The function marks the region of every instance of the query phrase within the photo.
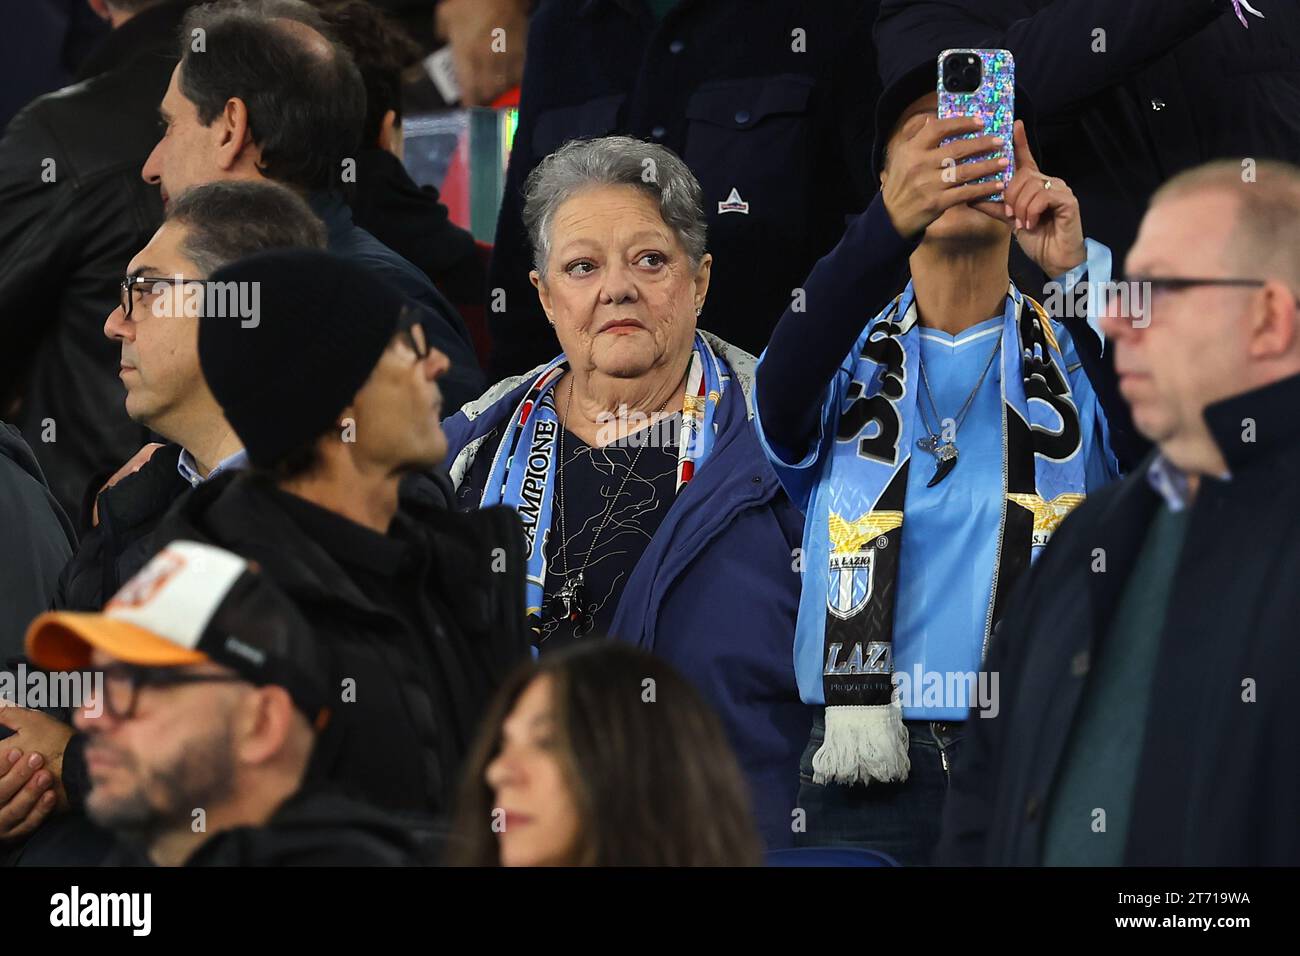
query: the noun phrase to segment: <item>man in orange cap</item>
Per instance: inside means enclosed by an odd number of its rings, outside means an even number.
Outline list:
[[[289,601],[246,560],[218,547],[178,540],[164,549],[119,591],[100,614],[53,612],[38,616],[26,634],[29,658],[49,671],[94,670],[96,690],[82,701],[74,722],[87,735],[86,760],[91,786],[85,808],[93,821],[116,834],[123,844],[108,862],[167,865],[389,865],[413,862],[410,838],[392,820],[367,807],[305,784],[316,733],[328,720],[329,669],[314,634]]]

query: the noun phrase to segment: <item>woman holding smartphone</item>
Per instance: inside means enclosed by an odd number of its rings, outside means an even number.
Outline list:
[[[1008,261],[1013,233],[1026,255],[1064,288],[1109,279],[1109,252],[1084,238],[1077,202],[1066,184],[1039,171],[1018,121],[1013,144],[985,133],[983,120],[964,116],[940,118],[933,57],[887,86],[876,119],[881,192],[806,280],[801,311],[787,310],[757,368],[759,436],[785,490],[805,515],[802,586],[794,660],[804,703],[823,706],[802,761],[799,805],[808,812],[807,845],[854,844],[891,854],[903,864],[926,863],[938,836],[942,806],[968,714],[998,707],[995,675],[980,675],[981,662],[1012,587],[1070,508],[1117,475],[1104,414],[1067,328],[1011,282]],[[976,180],[1004,175],[1014,148],[1016,175],[1001,185]]]

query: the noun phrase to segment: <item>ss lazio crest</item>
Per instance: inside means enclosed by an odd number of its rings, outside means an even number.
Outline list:
[[[1085,495],[1080,493],[1063,493],[1048,501],[1036,494],[1027,494],[1007,493],[1008,500],[1031,512],[1034,516],[1031,545],[1035,551],[1046,546],[1050,538],[1064,518],[1076,507],[1085,500]]]
[[[829,516],[830,549],[828,573],[827,606],[829,613],[842,620],[847,620],[858,614],[867,606],[873,591],[874,567],[877,548],[886,543],[885,534],[902,524],[902,511],[873,511],[864,514],[855,520],[848,521],[832,511]]]
[[[861,553],[830,556],[827,601],[828,611],[843,620],[848,620],[862,611],[870,600],[873,587],[873,569],[875,553],[873,549]]]

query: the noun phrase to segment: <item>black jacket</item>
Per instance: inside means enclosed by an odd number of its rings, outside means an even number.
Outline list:
[[[433,816],[449,810],[460,767],[488,700],[505,675],[530,652],[523,610],[524,580],[523,540],[517,515],[504,507],[464,515],[450,510],[433,482],[405,483],[399,514],[385,537],[276,489],[254,474],[220,474],[182,497],[154,534],[158,547],[177,538],[210,542],[256,561],[296,604],[332,652],[338,702],[314,752],[309,780],[349,789],[365,801],[388,810]],[[404,563],[393,562],[390,586],[381,594],[362,592],[350,551],[374,550],[379,537],[390,550],[404,544]],[[430,621],[428,632],[416,632],[411,620]],[[323,526],[335,540],[325,541],[318,533]]]
[[[843,232],[847,215],[863,211],[876,188],[870,165],[873,111],[879,90],[870,31],[878,0],[752,0],[743,4],[683,0],[657,25],[643,0],[543,0],[531,21],[519,117],[498,224],[488,285],[505,291],[504,311],[489,311],[494,353],[489,370],[494,379],[519,374],[553,358],[559,350],[528,278],[533,259],[521,217],[521,186],[536,164],[568,139],[620,133],[664,144],[684,159],[701,183],[713,263],[712,283],[699,325],[752,354],[759,354],[802,279]],[[719,212],[734,190],[749,212]]]
[[[78,611],[98,611],[123,583],[144,566],[157,550],[150,535],[174,501],[191,488],[176,466],[182,448],[172,443],[157,450],[141,468],[98,495],[98,523],[84,532],[74,554],[61,571],[52,604],[56,609]]]
[[[438,859],[398,818],[330,790],[308,789],[301,790],[278,807],[264,824],[216,831],[182,864],[187,867],[411,866],[432,864]],[[154,866],[146,854],[134,844],[116,842],[106,857],[96,865],[112,867]]]
[[[76,538],[71,523],[49,490],[35,456],[13,426],[0,422],[0,532],[3,536],[3,550],[0,554],[0,667],[8,658],[20,655],[27,626],[35,616],[49,607],[59,573],[76,546]]]
[[[349,798],[330,792],[300,791],[283,804],[262,827],[241,827],[216,833],[185,861],[186,867],[267,866],[403,866],[435,863],[436,857],[397,818]]]
[[[34,97],[67,84],[93,48],[108,30],[108,25],[99,19],[84,0],[45,0],[40,3],[11,3],[6,6],[6,29],[0,33],[0,129]]]
[[[451,361],[451,369],[438,381],[447,415],[452,414],[463,404],[478,397],[484,389],[484,382],[468,331],[462,318],[424,273],[353,220],[353,212],[340,195],[316,193],[309,198],[312,208],[326,226],[328,251],[357,262],[427,311],[423,323],[429,344],[446,354]]]
[[[430,185],[419,186],[410,177],[401,161],[385,150],[373,147],[360,150],[357,159],[357,183],[348,200],[356,223],[425,273],[431,282],[457,307],[482,305],[486,275],[472,234],[451,222],[436,189]]]
[[[1230,481],[1203,479],[1195,500],[1160,640],[1124,858],[1127,865],[1300,865],[1300,766],[1294,758],[1292,681],[1300,669],[1300,480],[1300,375],[1261,389],[1209,406],[1204,416],[1232,472]],[[939,853],[940,862],[1035,866],[1040,860],[1048,800],[1093,660],[1124,649],[1107,645],[1111,622],[1159,499],[1143,469],[1092,495],[1063,522],[1000,626],[984,667],[1000,674],[998,716],[971,719],[967,745],[954,769]],[[1254,441],[1243,441],[1244,420],[1254,421]],[[1246,678],[1255,681],[1255,701],[1244,700]]]
[[[158,189],[143,182],[139,172],[158,138],[157,111],[177,58],[177,30],[187,3],[178,1],[144,11],[111,33],[93,61],[105,71],[93,78],[35,100],[11,121],[0,144],[0,337],[0,408],[19,399],[14,419],[33,448],[58,500],[69,514],[75,514],[91,476],[128,459],[147,439],[145,430],[128,419],[123,406],[124,390],[118,377],[119,345],[103,336],[103,323],[118,301],[118,284],[132,255],[145,245],[163,220]]]
[[[875,34],[883,74],[936,58],[945,47],[1007,47],[1016,58],[1017,113],[1034,127],[1038,162],[1043,169],[1066,180],[1079,198],[1087,232],[1112,248],[1118,275],[1152,191],[1173,174],[1215,158],[1277,158],[1300,163],[1300,6],[1287,2],[1256,4],[1267,19],[1246,16],[1250,29],[1242,28],[1226,0],[882,0]]]

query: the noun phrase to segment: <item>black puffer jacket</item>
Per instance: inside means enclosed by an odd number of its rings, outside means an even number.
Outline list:
[[[384,866],[430,865],[438,860],[429,847],[423,845],[400,818],[328,790],[302,789],[282,804],[263,825],[241,827],[215,832],[185,860],[185,867]],[[115,842],[109,853],[95,865],[114,867],[146,867],[154,865],[142,849],[132,844]]]
[[[294,795],[274,813],[264,826],[240,828],[219,832],[201,846],[184,864],[188,867],[264,866],[404,866],[435,863],[430,848],[421,844],[399,818],[335,793],[306,791]]]
[[[52,604],[57,610],[98,611],[123,583],[143,567],[156,551],[151,534],[174,501],[191,488],[176,466],[182,448],[173,444],[158,449],[140,469],[97,495],[99,522],[83,534],[75,553],[63,569]]]
[[[363,589],[327,545],[306,533],[299,513],[310,506],[252,474],[221,474],[182,497],[154,534],[158,546],[175,539],[199,540],[224,547],[256,562],[292,598],[332,653],[339,699],[315,750],[309,780],[327,782],[386,810],[439,816],[449,809],[459,770],[487,702],[506,674],[530,652],[525,626],[523,536],[517,515],[505,507],[461,514],[447,509],[443,488],[428,479],[404,483],[399,513],[385,538],[404,546],[405,560],[393,572],[393,587],[380,596]],[[414,632],[410,620],[433,621],[428,632]]]

